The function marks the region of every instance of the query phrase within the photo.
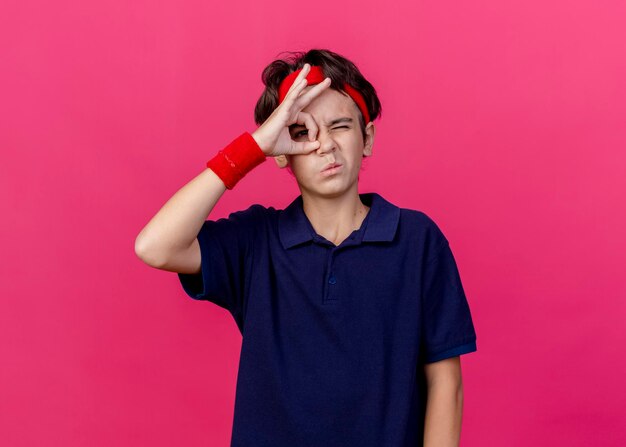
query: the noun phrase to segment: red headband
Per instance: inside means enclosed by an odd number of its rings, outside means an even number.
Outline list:
[[[369,123],[370,119],[366,104],[361,94],[347,83],[344,83],[344,91],[354,100],[364,117],[365,124]],[[279,105],[283,101],[288,91],[296,78],[302,69],[300,69],[289,74],[282,82],[279,87]],[[307,85],[314,85],[322,82],[325,78],[320,66],[312,65],[309,72],[306,77],[307,81]]]

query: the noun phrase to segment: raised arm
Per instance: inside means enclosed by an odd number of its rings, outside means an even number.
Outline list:
[[[201,269],[201,254],[197,236],[202,226],[227,187],[220,177],[208,167],[174,194],[140,232],[135,241],[135,251],[138,257],[148,265],[165,270],[182,273],[198,273]],[[251,135],[255,143],[248,139],[246,144],[257,144],[265,155],[274,156],[286,154],[307,154],[317,149],[320,143],[315,138],[317,126],[310,115],[301,110],[331,84],[329,78],[305,92],[306,77],[311,65],[305,64],[282,102],[265,122]],[[309,129],[309,142],[296,142],[290,136],[288,127],[294,123],[303,124]]]
[[[183,273],[196,273],[200,271],[201,264],[199,243],[196,238],[201,227],[215,206],[226,190],[225,183],[209,168],[207,168],[185,185],[173,195],[139,233],[135,241],[135,252],[142,261],[153,267],[165,270]]]

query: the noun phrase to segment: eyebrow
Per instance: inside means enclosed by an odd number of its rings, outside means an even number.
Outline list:
[[[330,122],[326,124],[326,127],[329,127],[339,123],[351,123],[355,120],[349,117],[340,117],[330,121]],[[307,127],[301,124],[295,124],[289,127],[292,130],[299,128],[305,128]]]

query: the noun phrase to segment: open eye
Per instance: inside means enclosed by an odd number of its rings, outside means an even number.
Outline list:
[[[308,129],[304,130],[302,130],[295,133],[294,138],[299,138],[300,136],[307,135],[308,133]],[[344,129],[350,129],[350,127],[348,126],[337,126],[339,127],[335,127],[331,130]]]

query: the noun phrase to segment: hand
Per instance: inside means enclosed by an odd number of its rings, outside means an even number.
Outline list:
[[[286,154],[306,154],[318,148],[320,143],[315,140],[318,131],[318,127],[311,114],[301,111],[316,97],[331,85],[331,81],[328,77],[305,93],[301,93],[307,85],[306,77],[310,70],[310,64],[304,64],[303,68],[294,81],[283,101],[268,118],[252,135],[267,156],[276,156]],[[295,123],[303,125],[307,128],[309,141],[296,142],[291,137],[288,127]]]

